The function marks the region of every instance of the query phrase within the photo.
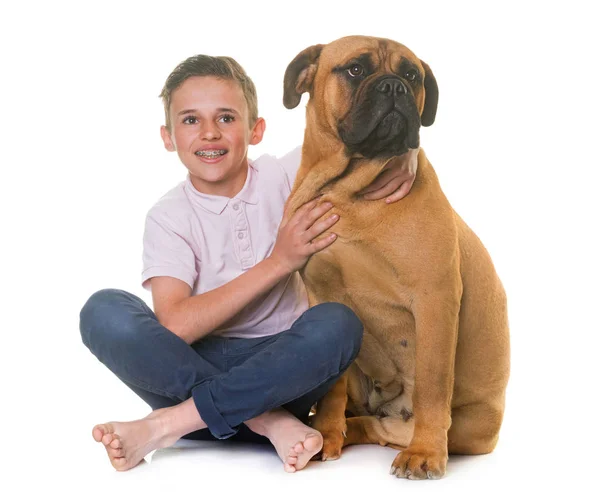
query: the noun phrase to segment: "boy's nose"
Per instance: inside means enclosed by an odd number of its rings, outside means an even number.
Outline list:
[[[210,140],[220,138],[220,132],[218,127],[215,123],[207,122],[202,127],[200,133],[202,138]]]

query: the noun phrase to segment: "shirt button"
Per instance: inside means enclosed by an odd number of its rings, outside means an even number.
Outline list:
[[[240,239],[244,238],[244,234],[240,232],[239,234],[238,232],[238,238]]]
[[[237,211],[238,209],[239,211],[239,204],[234,204],[233,207],[233,209]]]

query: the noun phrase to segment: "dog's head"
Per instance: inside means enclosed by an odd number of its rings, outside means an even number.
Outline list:
[[[406,47],[392,40],[360,36],[352,36],[339,39],[327,45],[314,45],[300,52],[288,66],[284,79],[284,105],[290,109],[298,106],[303,92],[310,92],[307,116],[307,126],[317,126],[319,133],[334,134],[344,143],[350,157],[385,158],[401,155],[409,149],[419,148],[419,127],[433,124],[437,108],[438,94],[437,83],[429,66],[418,58]]]

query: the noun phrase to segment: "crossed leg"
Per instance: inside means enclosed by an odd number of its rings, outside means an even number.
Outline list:
[[[116,470],[125,471],[137,466],[147,454],[154,450],[171,446],[180,438],[190,432],[206,428],[206,423],[201,419],[192,398],[176,406],[158,409],[142,419],[130,422],[113,422],[96,425],[92,431],[94,440],[104,445],[111,463]],[[270,440],[284,464],[284,471],[293,472],[304,468],[310,459],[321,449],[323,440],[319,432],[305,425],[297,418],[285,409],[274,409],[246,422],[247,426],[255,432],[265,436]]]
[[[123,291],[105,290],[93,295],[82,309],[80,327],[83,341],[104,364],[151,405],[156,410],[143,419],[130,422],[113,422],[96,425],[92,431],[94,439],[105,446],[111,462],[117,470],[126,470],[136,466],[150,451],[171,445],[182,436],[211,426],[211,432],[217,439],[234,436],[242,424],[271,441],[289,473],[302,469],[322,445],[322,437],[318,431],[305,425],[301,420],[316,400],[322,397],[357,355],[362,337],[362,324],[349,308],[335,303],[322,304],[309,309],[285,332],[254,342],[249,339],[239,341],[235,346],[227,341],[230,353],[240,344],[241,355],[235,356],[235,365],[221,369],[161,325],[154,314],[142,300]],[[218,358],[223,359],[223,339],[199,342],[218,351]],[[227,355],[229,362],[234,361],[234,355]]]

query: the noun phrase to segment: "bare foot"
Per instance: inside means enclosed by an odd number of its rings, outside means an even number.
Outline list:
[[[113,422],[96,425],[93,429],[92,434],[95,441],[104,444],[112,466],[119,471],[126,471],[138,465],[147,454],[154,450],[172,445],[177,441],[178,437],[169,434],[161,415],[164,410],[160,409],[140,420],[129,422]]]
[[[140,463],[147,454],[154,450],[170,446],[187,433],[207,427],[197,411],[193,399],[191,398],[176,406],[156,410],[143,419],[131,422],[114,422],[97,425],[93,428],[92,434],[95,441],[103,444],[114,468],[120,471],[125,471],[134,467]]]
[[[284,464],[284,470],[291,473],[303,469],[314,455],[322,449],[323,439],[320,433],[304,424],[285,409],[276,409],[265,413],[252,421],[246,423],[253,430],[268,437]],[[258,427],[256,423],[261,423]]]

